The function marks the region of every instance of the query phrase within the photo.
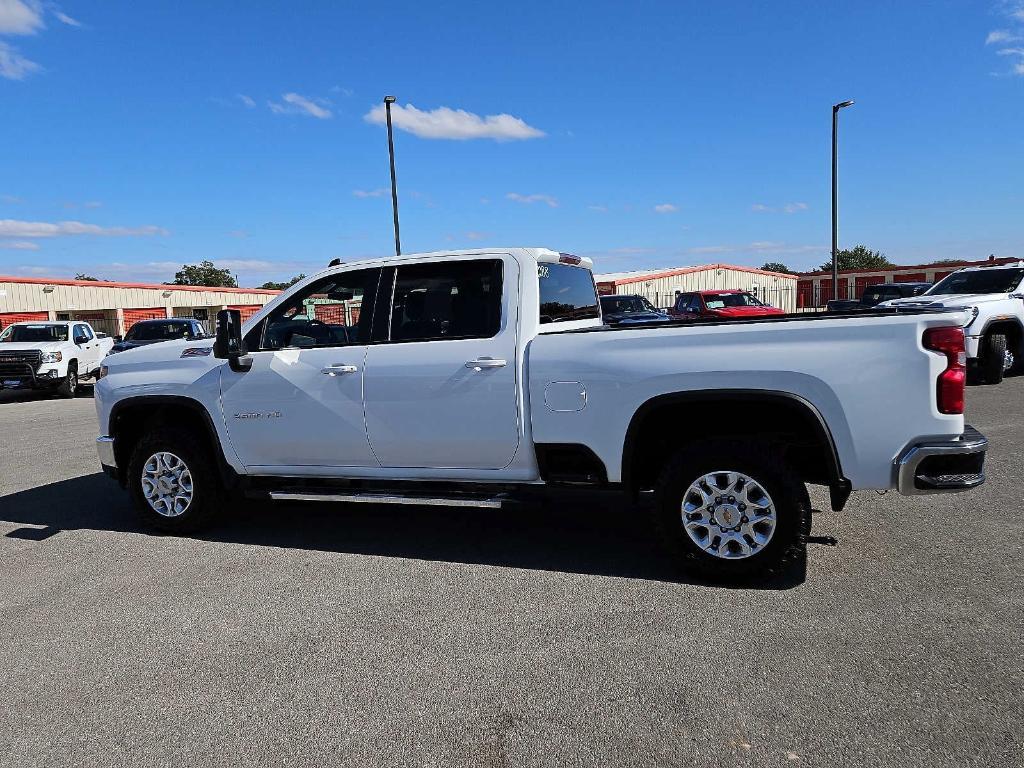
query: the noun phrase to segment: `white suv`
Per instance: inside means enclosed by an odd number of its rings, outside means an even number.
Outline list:
[[[1024,372],[1024,261],[994,266],[967,267],[950,274],[920,296],[889,301],[878,306],[963,308],[973,315],[965,327],[967,357],[976,367],[978,373],[986,383],[999,384],[1005,374]]]

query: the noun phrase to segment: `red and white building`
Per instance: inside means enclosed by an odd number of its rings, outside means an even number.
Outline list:
[[[897,266],[882,270],[869,269],[840,271],[838,283],[838,296],[833,296],[832,276],[831,271],[818,271],[799,274],[797,284],[797,309],[823,307],[831,299],[860,299],[868,286],[885,283],[904,282],[937,282],[961,267],[1010,263],[1018,260],[1011,258],[990,258],[982,261],[958,261],[906,266]]]
[[[272,290],[241,288],[221,288],[118,282],[108,282],[0,276],[0,330],[13,322],[39,320],[85,320],[98,330],[112,335],[123,335],[136,321],[168,317],[188,317],[203,320],[210,329],[217,311],[227,308],[240,310],[244,320],[252,315],[280,292]]]

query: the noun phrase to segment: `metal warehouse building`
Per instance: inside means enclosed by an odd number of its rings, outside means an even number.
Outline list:
[[[697,266],[602,274],[595,275],[598,290],[602,295],[617,294],[641,294],[659,308],[668,308],[674,304],[676,294],[689,291],[724,289],[736,289],[748,291],[764,302],[790,312],[796,311],[797,276],[726,264],[712,264]]]
[[[201,320],[211,331],[217,310],[228,308],[240,310],[245,320],[280,292],[271,290],[239,288],[216,288],[170,285],[11,277],[0,276],[0,330],[13,322],[37,320],[86,320],[97,330],[113,335],[123,335],[136,321],[168,317],[188,317]]]

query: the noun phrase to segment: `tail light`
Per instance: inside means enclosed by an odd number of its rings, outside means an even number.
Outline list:
[[[966,372],[966,356],[964,332],[961,327],[940,327],[926,330],[923,337],[923,346],[927,349],[946,355],[947,367],[939,376],[937,382],[937,404],[941,414],[962,414],[964,410],[964,399]]]

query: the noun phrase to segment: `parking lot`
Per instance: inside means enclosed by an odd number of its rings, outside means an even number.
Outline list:
[[[991,439],[987,484],[973,493],[936,498],[856,493],[843,513],[832,513],[820,488],[811,493],[817,511],[806,563],[761,588],[734,589],[680,580],[635,516],[582,497],[578,504],[502,511],[308,506],[245,507],[201,539],[154,535],[137,527],[126,494],[100,473],[93,446],[96,429],[92,398],[61,401],[0,392],[0,669],[0,762],[4,765],[326,764],[375,765],[841,765],[1021,765],[1024,718],[1022,616],[1024,377],[997,386],[969,388],[967,418]]]

